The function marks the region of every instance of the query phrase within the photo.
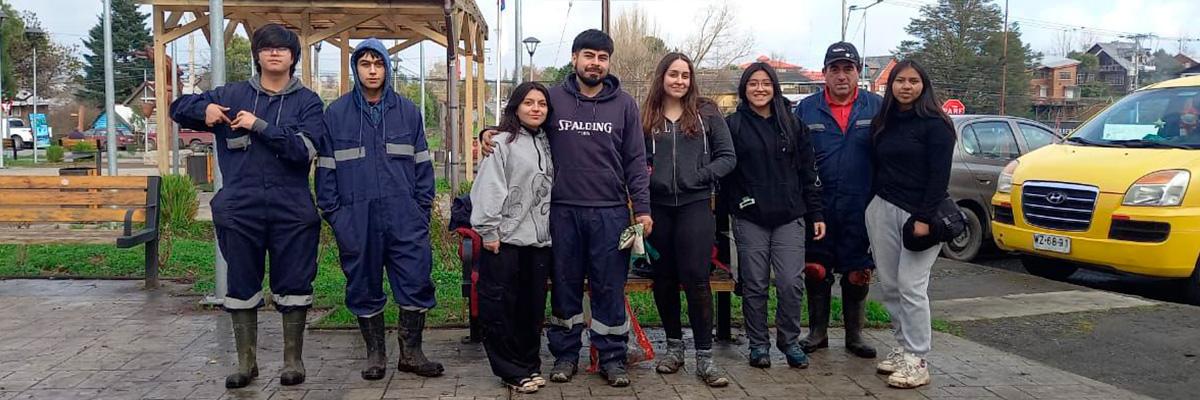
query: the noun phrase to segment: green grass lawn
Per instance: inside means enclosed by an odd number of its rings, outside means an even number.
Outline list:
[[[0,245],[0,277],[142,277],[144,267],[143,248],[119,249],[111,245],[54,244],[50,245]],[[194,293],[203,294],[212,291],[214,250],[211,222],[199,222],[175,233],[169,257],[164,259],[160,274],[161,278],[191,284]],[[433,271],[438,306],[429,313],[430,326],[466,326],[465,299],[461,297],[460,272],[453,235],[440,228],[446,224],[440,218],[433,223],[434,262]],[[341,270],[336,247],[326,226],[322,234],[317,277],[314,283],[315,307],[331,310],[316,326],[327,328],[356,327],[356,318],[344,307],[345,278]],[[630,295],[630,304],[641,324],[658,326],[660,319],[650,293],[634,293]],[[887,312],[880,303],[870,302],[868,306],[868,322],[873,327],[886,327],[889,321]],[[742,318],[740,297],[732,296],[733,323],[739,324]],[[834,324],[841,320],[841,301],[835,297],[832,303]],[[775,292],[772,288],[769,304],[769,319],[773,321],[776,308]],[[389,306],[386,313],[389,323],[396,322],[396,307]],[[936,320],[935,328],[948,332],[954,327]],[[687,320],[686,305],[682,317]]]

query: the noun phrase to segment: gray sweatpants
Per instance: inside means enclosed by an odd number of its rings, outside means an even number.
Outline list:
[[[930,305],[927,291],[931,269],[939,254],[941,246],[934,246],[922,252],[914,252],[903,248],[902,230],[910,214],[902,209],[876,196],[870,203],[866,211],[866,223],[884,304],[890,314],[896,340],[906,351],[923,358],[931,349],[932,334]]]
[[[767,307],[771,275],[774,274],[778,300],[776,315],[776,346],[782,351],[797,343],[800,332],[802,301],[804,282],[802,275],[805,256],[805,226],[803,218],[772,228],[767,228],[743,219],[734,219],[734,234],[738,257],[738,279],[742,286],[742,304],[744,321],[751,348],[767,348],[770,344],[767,322]]]

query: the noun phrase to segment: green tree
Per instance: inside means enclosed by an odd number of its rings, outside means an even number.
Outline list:
[[[1146,85],[1176,78],[1183,69],[1183,65],[1174,59],[1174,56],[1162,49],[1158,49],[1152,56],[1151,63],[1154,67],[1155,71],[1143,71],[1138,84]]]
[[[138,5],[132,0],[112,0],[112,41],[115,96],[119,98],[126,96],[143,81],[143,71],[153,71],[152,63],[142,55],[151,48],[153,40],[146,22],[149,15],[138,11]],[[83,43],[89,54],[85,55],[84,79],[77,97],[94,104],[102,104],[105,95],[104,88],[104,46],[103,15],[99,15],[97,24],[91,28]]]
[[[251,44],[247,38],[235,35],[230,41],[226,42],[226,54],[225,58],[226,62],[226,82],[231,82],[244,81],[249,79],[251,75],[250,65],[252,61]]]
[[[11,65],[16,76],[12,81],[18,88],[31,89],[33,82],[33,50],[37,48],[37,80],[39,96],[44,98],[55,97],[66,89],[65,82],[71,82],[78,79],[82,64],[77,54],[78,50],[75,45],[67,46],[51,40],[48,34],[32,38],[26,37],[23,40],[15,41],[9,49],[4,61],[6,66]],[[37,15],[29,11],[21,13],[20,18],[26,28],[44,31]]]
[[[999,114],[999,103],[1002,84],[1006,82],[1006,113],[1020,115],[1029,114],[1028,84],[1029,78],[1028,68],[1041,56],[1022,42],[1019,27],[1014,25],[1008,36],[1008,54],[1003,53],[1004,30],[1001,8],[990,0],[941,0],[938,4],[922,6],[920,17],[911,21],[905,30],[918,39],[903,41],[897,51],[901,58],[916,60],[927,69],[941,99],[958,98],[966,104],[968,113]],[[1005,60],[1008,65],[1008,75],[1002,73]]]
[[[573,71],[573,67],[569,62],[560,67],[546,67],[541,73],[538,80],[544,83],[556,84],[560,82]]]
[[[14,77],[13,50],[28,46],[24,44],[27,40],[24,35],[25,27],[24,21],[20,18],[15,18],[20,14],[6,1],[0,0],[0,7],[7,17],[0,26],[0,39],[1,45],[0,50],[3,54],[0,58],[0,74],[2,74],[3,86],[0,91],[3,98],[10,98],[18,91],[19,84]]]

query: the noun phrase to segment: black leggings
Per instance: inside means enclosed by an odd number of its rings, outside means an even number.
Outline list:
[[[651,214],[655,224],[648,241],[660,254],[661,258],[652,264],[654,272],[653,295],[668,339],[682,339],[681,306],[679,291],[681,286],[686,295],[688,306],[689,320],[693,330],[695,348],[704,350],[712,348],[713,303],[710,282],[711,255],[715,234],[715,220],[708,201],[699,201],[680,206],[651,205]]]

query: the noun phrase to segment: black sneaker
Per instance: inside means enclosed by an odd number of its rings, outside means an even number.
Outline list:
[[[573,361],[556,361],[549,375],[551,381],[561,383],[570,382],[573,377],[577,372],[577,362]]]
[[[626,387],[630,385],[630,379],[626,371],[625,366],[615,362],[614,364],[600,369],[601,376],[605,378],[611,387]]]

